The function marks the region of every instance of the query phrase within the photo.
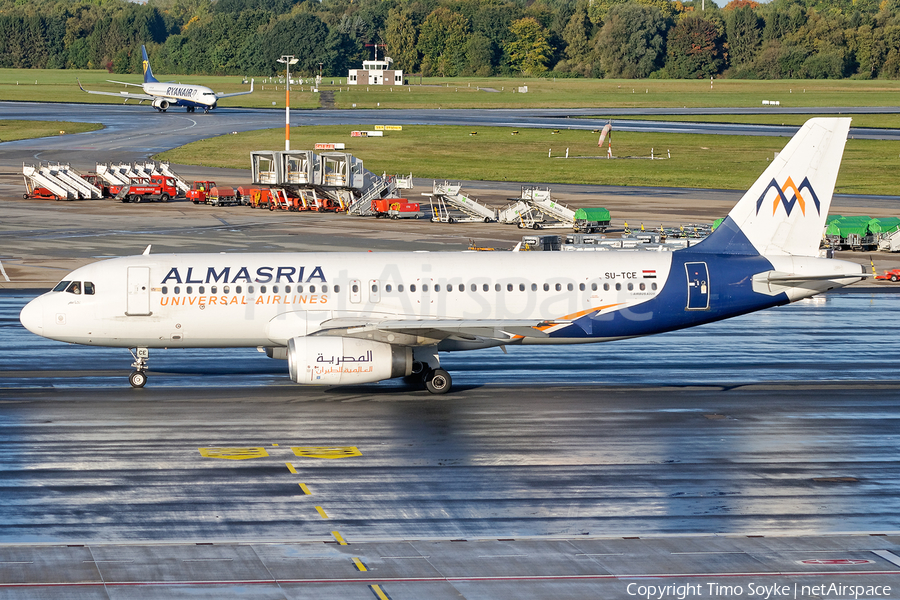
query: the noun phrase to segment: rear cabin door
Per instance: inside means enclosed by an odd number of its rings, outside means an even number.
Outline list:
[[[709,278],[707,264],[704,262],[690,262],[685,264],[687,279],[687,284],[688,296],[686,310],[707,310],[709,307]]]
[[[126,316],[146,316],[151,314],[150,307],[150,267],[129,267],[127,275],[127,301]]]

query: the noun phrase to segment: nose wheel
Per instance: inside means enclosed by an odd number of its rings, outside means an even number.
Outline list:
[[[131,386],[135,388],[143,388],[147,381],[147,375],[142,371],[135,371],[130,374],[129,379]]]
[[[136,348],[136,351],[133,352],[129,349],[135,361],[131,366],[136,370],[129,375],[129,381],[132,387],[137,388],[141,388],[145,386],[148,378],[146,373],[147,365],[147,361],[149,357],[149,352],[148,348]]]

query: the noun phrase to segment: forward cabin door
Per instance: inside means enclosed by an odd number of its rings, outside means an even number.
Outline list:
[[[150,267],[128,267],[127,280],[127,303],[126,316],[146,316],[151,314],[150,307]]]
[[[707,310],[709,307],[709,278],[707,264],[704,262],[690,262],[685,264],[687,279],[688,296],[686,310]]]

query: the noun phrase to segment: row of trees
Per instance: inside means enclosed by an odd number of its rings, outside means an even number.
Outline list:
[[[719,75],[748,78],[900,78],[900,0],[776,0],[763,6],[752,0],[733,0],[721,10],[710,0],[150,0],[144,5],[117,0],[0,0],[0,67],[31,68],[106,68],[119,73],[140,72],[140,44],[146,44],[157,72],[169,74],[215,74],[276,75],[276,59],[284,53],[299,57],[298,72],[342,76],[372,56],[374,44],[385,45],[397,68],[427,76],[541,75],[625,78],[703,78]]]

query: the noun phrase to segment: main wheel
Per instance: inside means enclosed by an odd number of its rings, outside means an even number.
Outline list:
[[[140,371],[135,371],[130,374],[129,379],[131,386],[135,388],[140,388],[144,387],[147,381],[147,376],[144,372]]]
[[[452,383],[452,379],[450,375],[446,370],[440,369],[435,369],[429,373],[425,381],[426,390],[434,394],[442,394],[446,393],[450,390]]]

